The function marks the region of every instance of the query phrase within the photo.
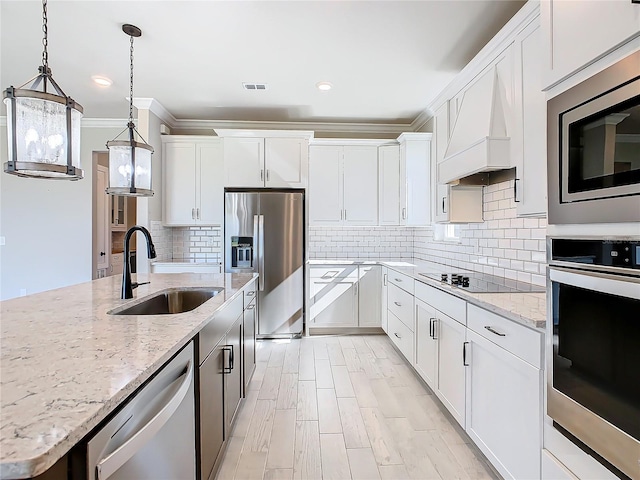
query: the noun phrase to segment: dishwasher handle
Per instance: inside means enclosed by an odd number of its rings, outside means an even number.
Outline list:
[[[185,398],[189,390],[193,376],[194,365],[192,360],[190,360],[186,369],[186,373],[183,374],[184,378],[180,386],[176,392],[154,417],[129,439],[109,455],[97,463],[96,467],[97,475],[97,480],[106,480],[112,475],[140,450],[151,440],[173,415]]]

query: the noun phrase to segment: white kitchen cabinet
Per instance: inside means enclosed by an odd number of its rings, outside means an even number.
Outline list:
[[[552,87],[571,75],[581,70],[613,50],[634,38],[640,37],[640,5],[632,3],[631,0],[617,0],[576,2],[560,0],[546,0],[541,3],[542,20],[543,84],[545,89]]]
[[[483,222],[483,187],[472,185],[458,185],[438,184],[436,188],[437,194],[436,200],[435,221],[438,223],[478,223]]]
[[[435,393],[459,424],[464,428],[466,414],[465,410],[466,368],[463,361],[466,338],[466,326],[438,311],[434,324],[435,334],[438,341],[437,384]]]
[[[111,231],[126,231],[127,227],[127,222],[128,206],[127,197],[116,195],[110,195],[111,215]]]
[[[251,137],[247,138],[229,137],[224,139],[224,183],[225,187],[259,188],[264,186],[265,173],[264,168],[264,139]]]
[[[399,145],[383,145],[378,148],[379,174],[379,225],[399,225],[401,216],[400,195],[400,152]]]
[[[388,285],[388,279],[389,271],[388,267],[382,267],[381,276],[381,326],[384,332],[388,334],[388,299],[387,295]]]
[[[224,187],[249,188],[306,188],[308,183],[308,154],[309,138],[313,137],[313,132],[283,131],[259,131],[215,129],[216,133],[224,139]]]
[[[541,388],[542,382],[542,371],[470,329],[467,332],[467,359],[469,366],[467,370],[467,382],[466,431],[503,477],[517,479],[532,478],[541,478],[542,424]]]
[[[223,225],[223,206],[224,184],[220,175],[223,159],[221,142],[218,138],[187,136],[164,136],[163,142],[163,224],[169,226],[206,225]]]
[[[431,190],[431,133],[403,133],[398,138],[400,145],[400,208],[401,215],[400,224],[410,226],[422,226],[430,224],[431,216],[431,206],[430,202]]]
[[[358,326],[363,327],[381,327],[381,293],[380,288],[382,267],[378,265],[358,265]]]
[[[517,35],[515,42],[515,67],[514,78],[515,82],[514,121],[515,126],[511,139],[512,161],[516,168],[515,189],[515,197],[517,216],[545,216],[547,209],[547,195],[546,150],[546,97],[542,89],[540,70],[543,53],[540,42],[541,38],[539,20],[538,17]]]
[[[430,305],[416,298],[415,300],[416,308],[416,362],[415,367],[417,371],[431,389],[435,391],[437,387],[438,347],[438,338],[434,329],[434,325],[437,320],[437,314],[435,309]]]
[[[449,121],[450,107],[454,102],[453,100],[449,102],[446,102],[437,109],[434,116],[433,137],[435,156],[435,164],[441,163],[444,159],[449,138],[450,128]]]
[[[311,225],[376,225],[378,220],[378,169],[377,146],[365,145],[312,145],[310,149],[309,170],[309,216]]]

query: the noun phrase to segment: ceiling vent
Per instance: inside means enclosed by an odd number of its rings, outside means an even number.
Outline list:
[[[267,85],[263,83],[243,83],[243,88],[246,90],[265,90],[267,89]]]

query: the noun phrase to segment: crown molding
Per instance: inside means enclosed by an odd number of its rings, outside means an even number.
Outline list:
[[[407,131],[413,132],[417,132],[434,116],[426,108],[416,117],[410,125],[410,129]]]
[[[154,98],[149,98],[133,97],[133,105],[139,110],[148,110],[155,114],[162,122],[173,128],[177,127],[178,120],[158,101]],[[127,96],[127,101],[130,99]]]
[[[257,130],[235,129],[218,129],[214,129],[218,137],[262,137],[266,138],[271,137],[279,137],[277,138],[290,137],[303,138],[310,139],[314,137],[314,131],[302,130]]]
[[[124,118],[91,118],[83,117],[81,120],[81,128],[120,128],[124,129],[127,125],[128,119]],[[6,127],[7,123],[7,116],[0,116],[0,127]],[[136,121],[134,118],[134,124]]]
[[[312,138],[309,143],[311,145],[335,145],[342,146],[346,145],[355,146],[375,146],[377,147],[385,145],[399,145],[398,141],[393,139],[359,139],[337,138]]]

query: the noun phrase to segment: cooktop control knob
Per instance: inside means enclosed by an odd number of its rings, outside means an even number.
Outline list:
[[[462,286],[465,287],[469,287],[470,278],[468,277],[462,277]]]
[[[448,274],[444,273],[442,274],[441,275],[441,281],[443,282],[447,282],[448,280]]]

